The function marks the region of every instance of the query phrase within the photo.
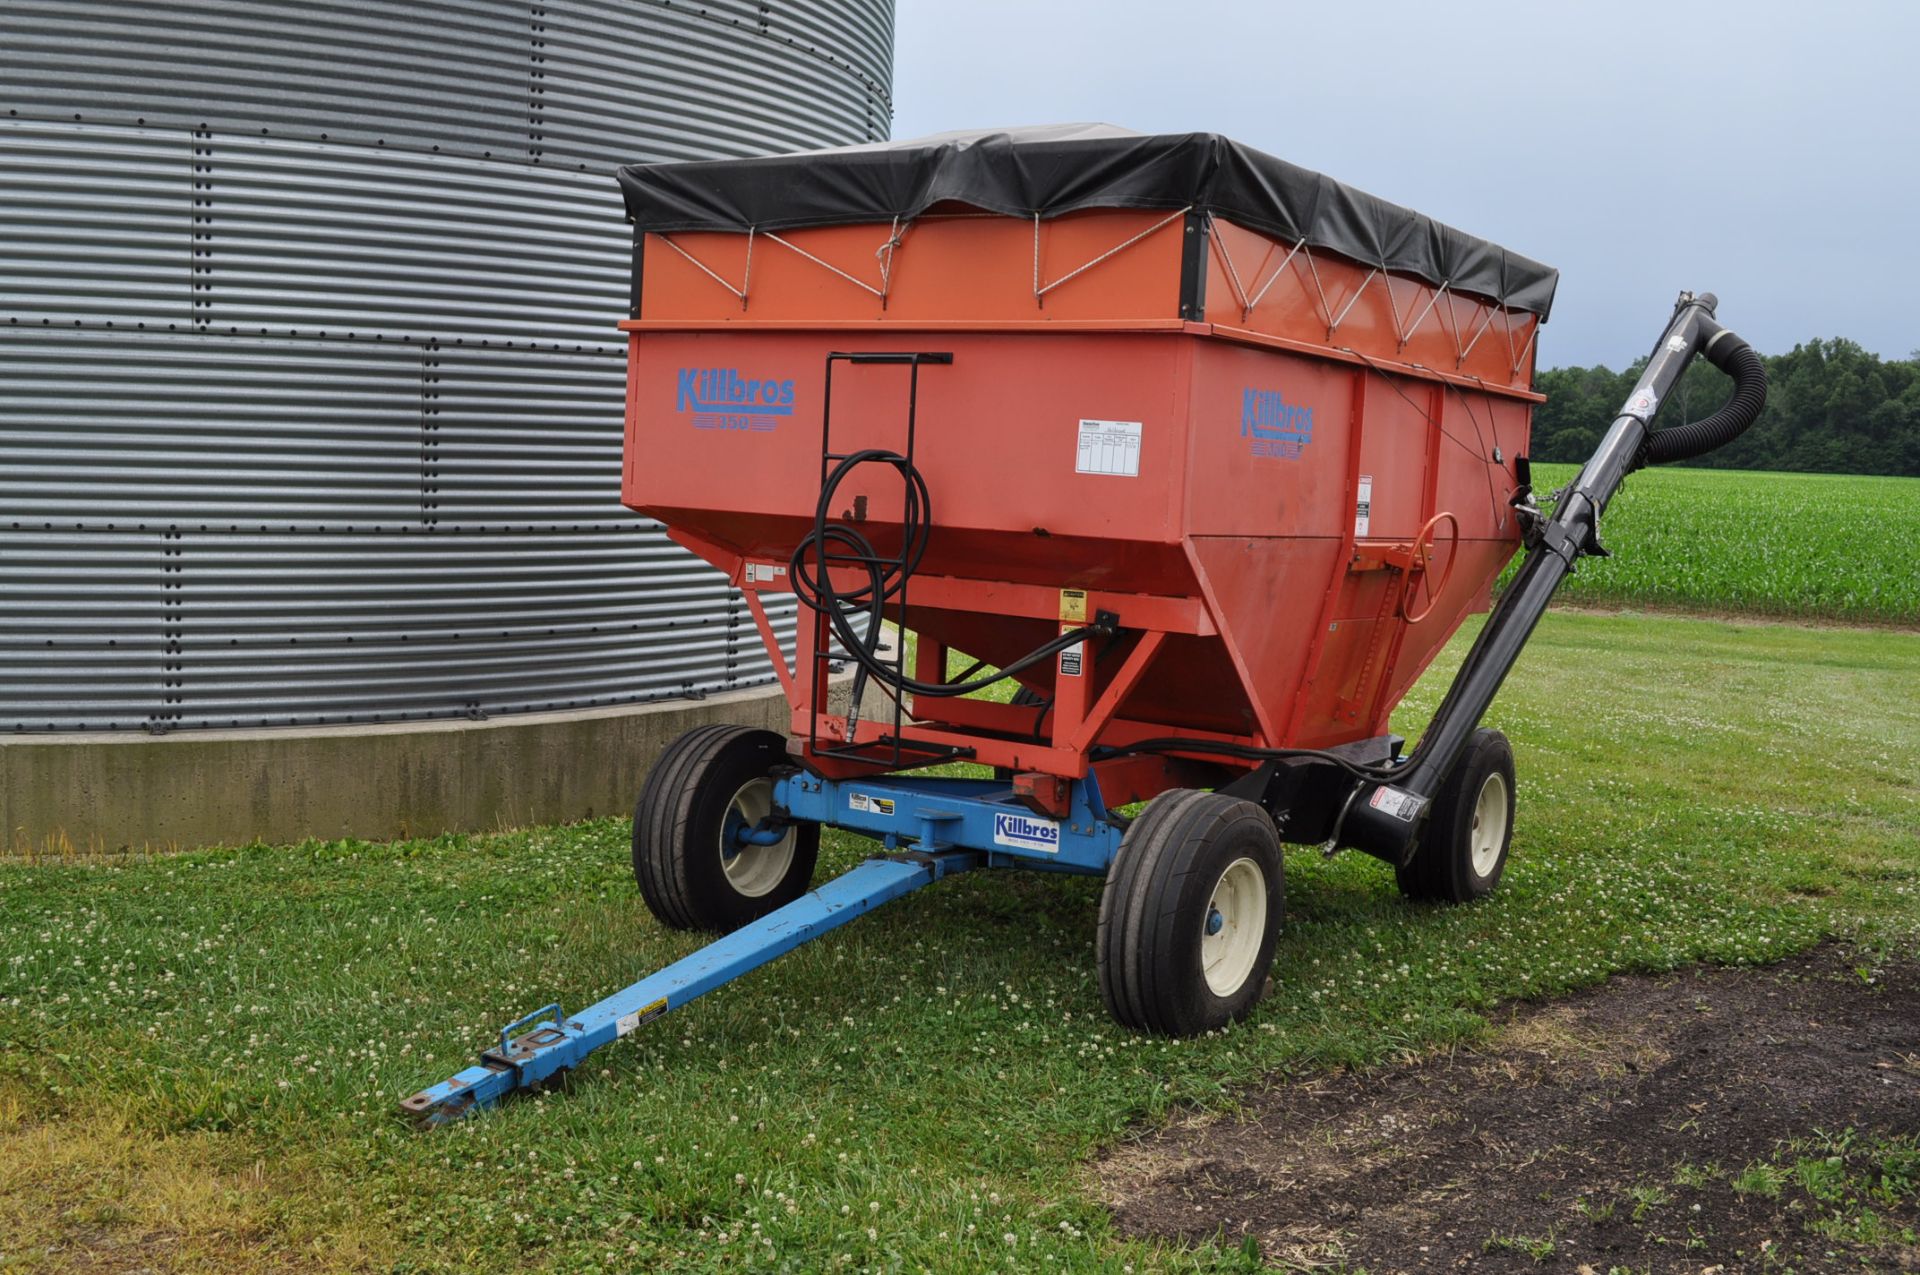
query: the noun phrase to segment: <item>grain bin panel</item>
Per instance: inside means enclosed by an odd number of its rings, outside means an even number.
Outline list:
[[[0,105],[42,118],[208,131],[225,136],[269,136],[522,161],[527,157],[527,92],[532,66],[529,5],[502,0],[331,0],[322,6],[258,0],[9,0],[0,19]]]
[[[428,155],[236,137],[210,143],[215,231],[206,270],[210,285],[209,324],[222,330],[443,339],[445,344],[608,343],[627,306],[630,251],[621,210],[607,179],[517,166],[456,163]]]
[[[733,156],[878,140],[888,134],[892,9],[884,0],[711,1],[335,0],[316,6],[253,0],[15,0],[0,7],[0,426],[0,730],[187,728],[401,720],[614,704],[705,693],[768,681],[749,612],[723,579],[618,504],[625,348],[613,325],[629,311],[630,240],[611,170],[633,160]],[[771,618],[790,644],[796,616],[790,601]]]
[[[544,350],[514,351],[504,356],[484,348],[438,348],[428,354],[426,481],[429,516],[446,526],[602,523],[626,525],[642,520],[620,504],[621,437],[607,428],[607,404],[624,393],[624,351],[614,348],[579,354]]]
[[[885,6],[850,6],[831,0],[790,0],[775,11],[763,6],[771,36],[792,43],[827,62],[848,65],[865,83],[870,93],[883,104],[888,101],[892,74],[894,28],[892,8]]]
[[[0,332],[0,506],[11,517],[97,530],[141,524],[231,530],[293,526],[418,526],[422,517],[421,350],[398,344],[271,340],[184,335],[157,341],[93,329],[66,333]]]
[[[727,584],[676,547],[650,522],[619,530],[537,535],[478,533],[185,536],[179,630],[184,726],[292,725],[417,719],[453,711],[469,715],[621,704],[725,689],[729,614]]]
[[[544,164],[605,174],[607,154],[647,153],[667,159],[696,159],[814,148],[883,139],[889,130],[890,110],[885,92],[841,57],[821,55],[749,17],[710,7],[704,16],[688,8],[645,3],[610,5],[577,0],[558,0],[543,7],[542,60],[534,82],[534,157]],[[845,6],[849,15],[878,6]]]
[[[89,127],[0,120],[0,325],[12,327],[114,322],[116,330],[183,331],[191,325],[191,246],[194,191],[194,140],[184,132]]]
[[[141,730],[158,720],[173,693],[166,674],[166,619],[172,607],[174,541],[160,533],[96,533],[19,529],[10,522],[0,538],[0,610],[7,620],[0,628],[0,732],[40,732],[85,729]]]

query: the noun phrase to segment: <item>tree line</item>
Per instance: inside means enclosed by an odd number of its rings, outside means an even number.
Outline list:
[[[1689,464],[1702,467],[1920,476],[1920,350],[1905,360],[1885,360],[1846,338],[1805,342],[1784,355],[1763,356],[1769,376],[1769,399],[1760,420],[1740,439]],[[1643,358],[1618,373],[1604,366],[1552,368],[1536,374],[1536,388],[1548,397],[1533,415],[1533,459],[1577,463],[1587,458],[1629,394],[1647,360]],[[1698,358],[1658,411],[1656,429],[1699,419],[1718,409],[1731,394],[1731,379]]]

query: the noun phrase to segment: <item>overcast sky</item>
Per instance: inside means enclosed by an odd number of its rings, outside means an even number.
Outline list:
[[[1314,4],[1262,0],[898,0],[894,137],[958,128],[1104,120],[1143,132],[1218,131],[1556,266],[1562,279],[1540,352],[1542,365],[1625,363],[1646,352],[1682,287],[1718,292],[1723,320],[1769,354],[1814,337],[1848,336],[1887,356],[1906,357],[1920,341],[1920,4],[1909,0],[1549,3],[1494,0]]]

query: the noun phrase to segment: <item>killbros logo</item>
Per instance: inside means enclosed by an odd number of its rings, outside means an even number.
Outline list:
[[[1287,403],[1280,392],[1245,388],[1243,392],[1241,437],[1251,439],[1251,454],[1290,460],[1298,458],[1312,439],[1313,417],[1312,408]]]
[[[1060,836],[1058,823],[1014,813],[996,813],[994,817],[994,843],[1048,853],[1058,853]]]
[[[698,429],[773,431],[781,419],[790,417],[794,411],[795,380],[757,379],[745,377],[735,368],[680,368],[677,381],[677,411],[691,414],[691,423]]]

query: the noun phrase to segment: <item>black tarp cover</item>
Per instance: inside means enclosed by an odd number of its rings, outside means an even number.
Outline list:
[[[952,202],[1011,216],[1044,218],[1089,208],[1194,209],[1281,238],[1482,296],[1545,318],[1550,309],[1558,271],[1391,203],[1213,133],[1142,135],[1100,123],[937,134],[917,139],[748,159],[629,165],[617,171],[629,216],[638,229],[650,232],[780,230],[820,225],[909,221],[937,204]]]

